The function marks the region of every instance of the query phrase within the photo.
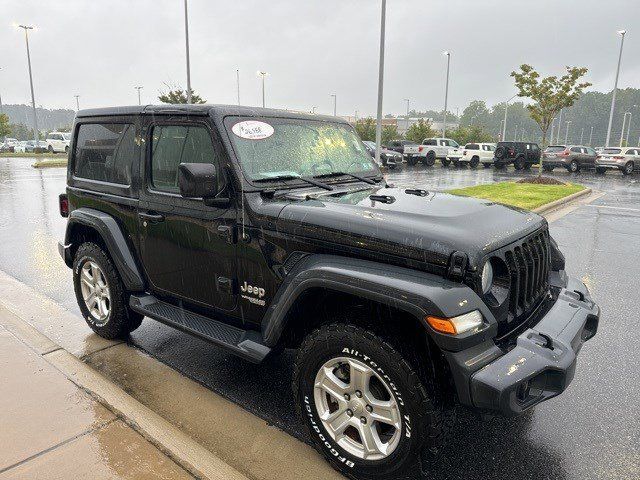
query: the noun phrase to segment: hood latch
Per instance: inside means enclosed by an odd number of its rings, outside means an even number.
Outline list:
[[[451,254],[449,262],[448,270],[447,275],[449,279],[456,281],[463,281],[468,262],[468,257],[466,253],[460,251],[456,251]]]

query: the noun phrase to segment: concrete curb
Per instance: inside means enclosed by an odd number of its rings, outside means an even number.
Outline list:
[[[0,300],[0,304],[14,315],[14,319],[4,319],[1,324],[25,343],[72,382],[106,407],[176,463],[196,477],[217,480],[247,480],[247,477],[239,472],[166,420],[131,396],[122,389],[76,357],[56,344],[36,329],[17,312]]]
[[[585,188],[585,189],[558,200],[549,203],[536,208],[537,209],[532,210],[533,212],[541,215],[555,209],[568,204],[572,202],[581,197],[588,195],[592,193],[592,188]]]

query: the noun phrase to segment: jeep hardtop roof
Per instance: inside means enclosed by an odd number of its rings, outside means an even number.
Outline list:
[[[347,121],[338,117],[297,112],[278,109],[231,105],[203,104],[160,104],[162,105],[120,106],[79,110],[76,115],[77,118],[134,115],[187,115],[210,116],[220,119],[230,115],[234,116],[255,117],[275,117],[312,120],[347,124]]]

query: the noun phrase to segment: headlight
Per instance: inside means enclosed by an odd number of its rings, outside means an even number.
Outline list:
[[[484,266],[482,272],[481,282],[481,286],[483,294],[487,294],[491,288],[493,281],[493,268],[490,262],[491,261],[487,261]]]

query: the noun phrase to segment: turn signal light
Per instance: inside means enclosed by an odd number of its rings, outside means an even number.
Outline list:
[[[435,330],[441,333],[452,335],[462,334],[471,330],[480,328],[483,324],[483,319],[482,314],[477,310],[458,316],[450,318],[443,318],[430,316],[426,317],[427,323]]]
[[[454,335],[457,333],[454,325],[449,319],[445,319],[436,317],[428,316],[427,321],[432,328],[437,331],[442,333]]]

